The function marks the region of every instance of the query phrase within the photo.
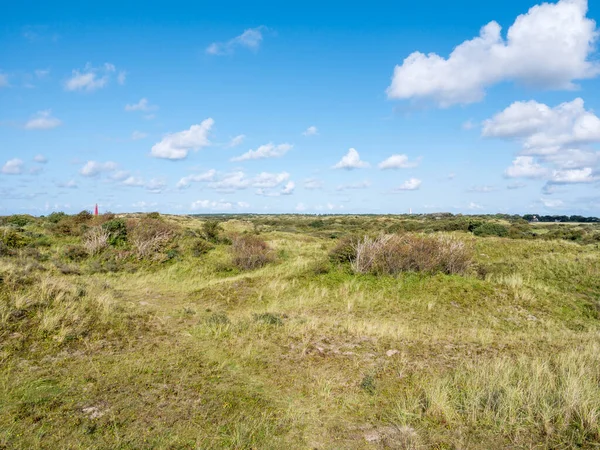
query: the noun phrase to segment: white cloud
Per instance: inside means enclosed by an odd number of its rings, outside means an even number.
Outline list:
[[[507,189],[512,190],[514,190],[526,187],[526,184],[520,182],[517,182],[507,185]]]
[[[350,148],[347,153],[342,158],[338,163],[333,166],[334,169],[344,169],[349,170],[361,168],[365,168],[369,167],[369,163],[361,160],[358,152],[354,148]]]
[[[46,69],[38,69],[34,71],[35,76],[38,78],[43,78],[47,76],[50,72],[50,70]]]
[[[215,42],[209,45],[206,49],[206,53],[213,55],[224,55],[233,53],[235,49],[240,47],[249,49],[255,51],[257,51],[263,39],[262,31],[266,27],[260,26],[255,28],[247,29],[240,35],[233,38],[225,42]]]
[[[342,185],[337,186],[336,191],[341,191],[353,189],[365,189],[371,186],[371,182],[369,180],[365,180],[361,182],[360,182]]]
[[[144,185],[144,180],[140,177],[133,176],[129,176],[121,182],[122,185],[140,187]]]
[[[153,178],[155,179],[151,179],[145,186],[145,189],[152,193],[161,193],[166,187],[166,183],[163,179]]]
[[[383,170],[388,169],[414,168],[418,166],[419,160],[410,162],[407,155],[403,154],[396,154],[389,157],[380,163],[379,163],[378,167]]]
[[[483,185],[481,186],[473,186],[467,190],[467,192],[486,193],[492,192],[496,190],[495,186]]]
[[[240,161],[270,158],[281,157],[291,149],[294,147],[286,143],[275,145],[272,143],[267,143],[269,144],[262,145],[255,150],[251,150],[237,157],[231,158],[231,161],[239,162]]]
[[[119,85],[124,85],[126,81],[127,72],[125,71],[120,71],[117,77],[117,81]]]
[[[512,165],[506,169],[505,176],[509,178],[543,178],[548,174],[548,170],[540,165],[534,162],[534,158],[530,156],[518,156],[513,161]]]
[[[45,164],[48,162],[47,158],[43,155],[41,154],[39,154],[34,157],[34,161],[41,164]]]
[[[290,174],[286,172],[274,173],[263,172],[254,177],[247,177],[244,172],[239,171],[226,174],[220,178],[209,182],[207,186],[220,192],[232,192],[236,190],[240,190],[250,188],[259,188],[259,193],[265,195],[266,191],[263,189],[271,189],[279,186],[289,180]]]
[[[230,141],[226,146],[228,148],[232,148],[238,146],[242,144],[246,137],[244,134],[233,137]]]
[[[301,212],[306,210],[306,205],[305,207],[304,203],[298,203],[295,208],[297,212],[298,211]]]
[[[202,200],[198,200],[193,202],[189,207],[193,210],[207,209],[216,210],[230,210],[233,208],[233,204],[230,202],[226,202],[222,200],[218,201]],[[239,202],[242,203],[244,202]]]
[[[140,140],[145,138],[149,135],[147,133],[141,132],[136,130],[132,132],[131,139],[134,140]]]
[[[495,137],[507,139],[520,139],[523,143],[524,152],[531,154],[542,154],[554,153],[559,149],[568,146],[600,141],[600,118],[590,111],[585,111],[584,102],[580,97],[572,101],[563,103],[553,108],[535,101],[521,102],[516,102],[490,119],[484,121],[482,135],[486,137]]]
[[[467,208],[473,210],[479,210],[483,209],[483,206],[474,202],[470,202]]]
[[[302,134],[305,136],[311,136],[318,135],[318,130],[316,126],[309,126]]]
[[[79,187],[75,181],[76,180],[68,180],[70,181],[57,183],[57,186],[63,188],[75,189]]]
[[[589,183],[594,182],[600,180],[599,176],[594,175],[592,168],[585,168],[581,169],[557,170],[553,171],[551,176],[550,183],[555,184]]]
[[[14,158],[7,161],[3,166],[0,173],[7,174],[16,175],[22,173],[24,168],[24,162],[20,159]]]
[[[241,208],[249,208],[251,206],[250,204],[246,202],[240,201],[241,202],[237,202],[237,206]]]
[[[387,90],[388,97],[398,99],[420,98],[431,99],[443,107],[459,103],[465,104],[479,101],[484,97],[487,86],[506,81],[514,81],[545,88],[570,89],[574,87],[573,81],[595,77],[600,71],[598,63],[587,59],[594,51],[598,33],[593,20],[587,18],[587,0],[561,0],[554,4],[546,3],[532,7],[527,14],[520,15],[508,30],[506,39],[502,38],[500,25],[493,20],[482,28],[478,37],[458,45],[446,59],[434,53],[426,54],[415,52],[408,56],[402,64],[395,67],[391,84]]]
[[[89,64],[82,70],[76,69],[72,71],[72,76],[66,81],[64,86],[67,91],[86,91],[91,92],[105,87],[108,83],[111,77],[116,70],[115,66],[109,63],[105,63],[101,68],[94,68]]]
[[[540,200],[541,202],[546,208],[553,209],[561,208],[564,204],[563,200],[558,199],[554,199],[542,198]]]
[[[58,119],[51,116],[51,110],[44,110],[36,113],[25,125],[25,129],[36,130],[51,129],[59,126],[63,123]]]
[[[139,111],[146,112],[158,110],[158,106],[149,104],[148,100],[145,98],[141,98],[137,103],[131,104],[126,104],[125,109],[125,111]]]
[[[0,88],[9,86],[8,76],[6,74],[0,73]]]
[[[281,195],[292,195],[295,189],[295,183],[292,181],[288,181],[281,192]]]
[[[111,161],[105,162],[103,163],[95,161],[88,161],[81,169],[79,173],[84,176],[89,177],[93,177],[98,175],[104,172],[111,172],[117,169],[117,164]]]
[[[130,177],[130,172],[128,171],[123,170],[119,170],[111,174],[110,178],[113,180],[118,181],[122,181]]]
[[[322,189],[324,185],[323,181],[316,178],[307,178],[309,179],[304,180],[304,188],[310,190],[318,189]]]
[[[195,174],[189,175],[180,179],[176,186],[179,189],[185,188],[190,186],[192,182],[204,182],[213,181],[216,174],[216,170],[212,169],[208,171],[200,174]]]
[[[198,125],[192,125],[190,129],[166,135],[162,140],[154,145],[151,150],[151,155],[157,158],[161,158],[174,160],[186,158],[190,150],[196,150],[210,145],[208,138],[208,134],[214,123],[213,118],[207,118]]]
[[[156,202],[149,202],[143,201],[139,201],[132,204],[132,207],[145,209],[149,207],[154,207],[158,205]]]
[[[418,179],[414,178],[409,178],[411,179],[407,180],[399,186],[396,190],[404,191],[405,190],[417,190],[421,187],[422,181]]]

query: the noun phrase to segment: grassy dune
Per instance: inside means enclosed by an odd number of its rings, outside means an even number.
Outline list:
[[[330,262],[328,254],[345,234],[375,233],[410,219],[367,217],[345,225],[334,218],[320,225],[264,218],[233,219],[221,223],[219,237],[204,254],[193,256],[197,240],[205,238],[202,218],[165,217],[158,219],[176,230],[170,241],[155,252],[162,257],[137,257],[128,241],[81,258],[64,250],[84,241],[85,232],[62,233],[61,225],[39,218],[17,228],[5,225],[0,233],[14,232],[25,241],[0,255],[0,448],[266,448],[368,449],[373,448],[596,448],[600,439],[600,256],[599,244],[558,240],[479,237],[461,230],[452,233],[473,248],[473,267],[465,274],[402,272],[396,275],[355,274],[350,265]],[[230,239],[241,233],[256,234],[267,242],[273,260],[257,270],[243,270],[232,263]]]

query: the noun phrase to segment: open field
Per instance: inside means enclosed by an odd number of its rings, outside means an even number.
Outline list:
[[[0,448],[132,448],[399,449],[441,448],[598,448],[600,438],[600,224],[534,224],[503,218],[396,216],[221,216],[218,224],[206,217],[153,215],[13,217],[3,219],[0,238]],[[359,270],[354,251],[366,234],[376,241],[385,233],[395,246],[383,263]],[[455,259],[459,247],[461,261],[426,260],[443,245]],[[424,258],[406,264],[406,258],[419,252]],[[402,261],[392,259],[403,249],[410,249]]]

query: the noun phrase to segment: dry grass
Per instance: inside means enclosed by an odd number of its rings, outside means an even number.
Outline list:
[[[392,275],[404,272],[412,272],[458,274],[464,274],[468,272],[472,264],[472,249],[468,244],[452,235],[446,234],[431,236],[408,234],[400,235],[380,235],[374,238],[366,236],[360,241],[355,244],[355,257],[352,263],[353,270],[358,273],[370,273]]]
[[[275,259],[273,252],[267,243],[263,239],[258,236],[249,234],[236,235],[232,240],[232,254],[234,266],[241,270],[253,270],[264,266]]]

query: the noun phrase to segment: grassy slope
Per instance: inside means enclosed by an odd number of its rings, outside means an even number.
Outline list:
[[[223,272],[217,269],[228,257],[224,246],[199,259],[188,257],[156,270],[86,276],[40,273],[47,282],[78,286],[86,291],[81,300],[71,300],[69,314],[93,312],[95,333],[68,345],[73,326],[63,325],[63,333],[29,335],[27,330],[8,329],[11,320],[5,314],[0,374],[0,448],[407,448],[590,447],[600,439],[600,361],[598,331],[598,307],[600,299],[600,254],[596,247],[553,241],[522,241],[496,238],[476,239],[477,259],[486,269],[484,277],[406,274],[396,278],[351,275],[345,267],[322,270],[331,239],[273,231],[263,235],[279,253],[279,262],[249,273]],[[239,231],[253,228],[237,220],[225,226]],[[57,307],[39,306],[36,315],[46,309],[50,323]],[[44,297],[45,287],[34,284],[32,294]],[[1,262],[4,271],[15,271],[7,257]]]

